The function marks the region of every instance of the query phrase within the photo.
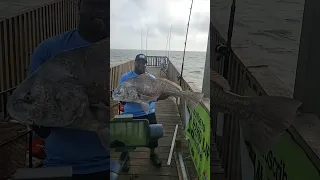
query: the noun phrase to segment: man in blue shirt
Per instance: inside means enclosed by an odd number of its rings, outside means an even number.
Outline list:
[[[134,119],[148,119],[149,123],[152,124],[157,124],[157,122],[155,112],[155,102],[150,102],[149,112],[146,114],[139,103],[129,102],[119,102],[124,105],[124,114],[132,114]],[[135,59],[135,63],[134,70],[126,73],[121,76],[119,84],[120,84],[127,80],[127,79],[135,77],[140,75],[146,73],[146,68],[147,60],[146,56],[142,54],[138,54]],[[158,145],[158,141],[150,141],[149,143],[150,153],[150,157],[154,165],[158,167],[161,167],[161,162],[158,156],[155,152],[155,149]],[[129,164],[129,159],[123,166],[123,170],[126,171],[129,169],[128,162]],[[164,94],[157,99],[159,100],[163,100],[169,97],[167,96],[169,95]],[[149,73],[148,74],[151,78],[155,78],[155,76]],[[124,154],[121,155],[124,156]]]
[[[86,179],[91,178],[95,180],[109,178],[110,160],[110,152],[106,152],[99,139],[97,133],[83,130],[58,128],[32,127],[36,134],[45,139],[45,146],[46,158],[44,162],[44,167],[72,166],[74,179]],[[28,74],[32,73],[46,61],[63,51],[75,48],[93,43],[105,38],[109,37],[109,0],[83,0],[80,2],[79,13],[80,17],[77,29],[62,34],[55,37],[50,38],[39,44],[32,55],[30,64]]]

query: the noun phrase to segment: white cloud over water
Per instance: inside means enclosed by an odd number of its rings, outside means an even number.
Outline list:
[[[166,50],[167,38],[171,25],[172,27],[170,45],[170,50],[183,51],[189,13],[190,11],[191,0],[111,0],[110,2],[111,8],[110,25],[111,49],[141,49],[141,29],[142,31],[142,48],[146,50],[146,38],[148,33],[147,50]],[[191,16],[187,46],[187,51],[206,51],[210,17],[210,0],[194,0]]]

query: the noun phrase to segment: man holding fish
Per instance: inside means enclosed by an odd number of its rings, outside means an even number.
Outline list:
[[[45,139],[45,144],[46,158],[44,162],[44,167],[68,166],[72,166],[75,179],[89,178],[98,179],[106,179],[109,177],[110,155],[101,144],[99,138],[95,132],[76,129],[54,128],[33,126],[33,130],[41,137]],[[105,0],[81,0],[79,10],[80,17],[79,24],[76,30],[73,30],[48,39],[43,42],[37,47],[32,55],[28,74],[30,75],[36,71],[41,65],[63,51],[85,46],[99,41],[105,38],[109,37],[109,12],[108,8],[109,1]]]
[[[148,120],[150,124],[157,124],[157,122],[155,112],[155,101],[153,101],[149,103],[144,104],[143,107],[139,104],[134,102],[128,102],[120,101],[123,106],[124,104],[124,114],[132,114],[134,119],[146,119]],[[135,59],[134,70],[126,73],[121,76],[119,84],[121,85],[123,82],[131,78],[136,77],[142,75],[146,75],[150,77],[151,78],[155,78],[155,76],[149,73],[146,73],[146,69],[147,59],[145,55],[143,54],[138,54]],[[158,156],[155,152],[155,149],[158,145],[158,141],[152,141],[149,143],[150,153],[150,158],[155,166],[160,167],[162,163],[161,162]],[[128,163],[129,165],[129,157],[125,164],[124,163],[123,170],[126,171],[129,169]],[[157,100],[163,100],[167,98],[168,97],[166,94],[162,94]]]

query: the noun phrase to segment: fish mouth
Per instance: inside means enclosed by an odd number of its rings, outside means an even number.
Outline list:
[[[117,100],[116,96],[115,96],[113,92],[111,97],[113,101],[114,100]]]
[[[112,100],[116,101],[120,101],[120,98],[118,97],[112,96]]]

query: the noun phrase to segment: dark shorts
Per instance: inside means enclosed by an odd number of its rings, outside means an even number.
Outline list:
[[[133,119],[147,119],[149,122],[149,124],[157,124],[156,116],[155,113],[153,113],[146,115],[137,117],[133,117]],[[150,148],[154,148],[158,147],[158,141],[156,140],[152,140],[151,142],[150,140],[148,147]]]

